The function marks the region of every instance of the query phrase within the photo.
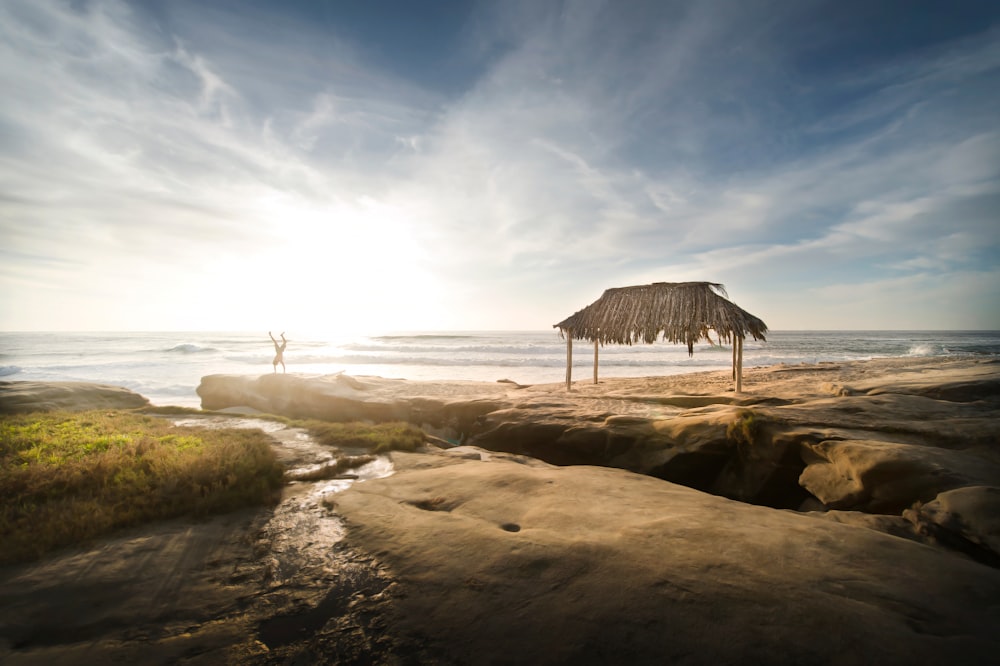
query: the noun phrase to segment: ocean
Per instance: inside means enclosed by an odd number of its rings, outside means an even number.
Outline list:
[[[196,389],[202,376],[213,374],[257,375],[272,372],[273,347],[266,332],[20,333],[0,332],[0,380],[83,381],[123,386],[149,398],[153,404],[200,407]],[[562,382],[565,377],[566,343],[555,330],[539,331],[410,332],[357,336],[299,335],[290,330],[285,358],[288,372],[310,374],[342,372],[355,376],[368,375],[416,380],[461,380],[496,381],[504,378],[523,384]],[[1000,331],[771,331],[766,342],[746,341],[744,353],[744,367],[915,356],[971,356],[1000,357]],[[657,376],[729,368],[732,348],[698,344],[690,358],[685,346],[660,342],[650,345],[601,347],[599,372],[602,377]],[[574,341],[574,380],[586,380],[592,376],[593,346],[588,342]]]

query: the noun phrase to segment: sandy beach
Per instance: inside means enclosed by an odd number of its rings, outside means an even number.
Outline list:
[[[570,393],[560,383],[522,387],[510,383],[424,382],[341,376],[207,376],[198,390],[206,409],[256,410],[296,417],[413,421],[433,435],[424,452],[390,455],[391,471],[335,491],[307,481],[289,485],[276,509],[227,515],[207,522],[151,525],[0,572],[0,655],[6,663],[86,663],[113,659],[151,663],[681,663],[853,664],[990,663],[1000,647],[1000,435],[1000,364],[988,359],[926,359],[774,366],[746,370],[743,393],[736,395],[728,372],[576,382]],[[313,464],[321,454],[293,428],[273,427],[272,436],[289,469]],[[45,403],[50,386],[3,387],[0,405]]]

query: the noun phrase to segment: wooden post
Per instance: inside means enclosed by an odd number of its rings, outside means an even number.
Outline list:
[[[736,383],[735,392],[738,394],[742,392],[742,373],[743,351],[743,345],[744,341],[743,337],[738,337],[738,352],[736,370]]]
[[[572,332],[567,330],[567,357],[566,380],[566,385],[567,391],[571,390],[572,366]]]
[[[736,378],[737,352],[737,337],[734,333],[732,340],[733,347],[732,348],[732,378],[735,382]]]
[[[594,365],[593,372],[594,384],[598,384],[598,341],[599,340],[595,339],[594,344]]]

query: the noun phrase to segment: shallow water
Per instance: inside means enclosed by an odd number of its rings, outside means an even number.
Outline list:
[[[260,532],[273,544],[270,576],[283,581],[304,568],[320,565],[329,560],[332,547],[344,538],[345,527],[340,517],[333,511],[330,496],[348,489],[355,483],[388,476],[395,471],[389,456],[381,455],[374,460],[350,471],[350,478],[343,477],[314,481],[297,479],[289,481],[283,490],[282,499]],[[339,457],[369,453],[362,449],[339,449],[318,443],[305,430],[265,419],[208,415],[170,418],[177,426],[216,428],[256,428],[272,436],[276,454],[286,469],[286,476],[293,478],[334,462]]]

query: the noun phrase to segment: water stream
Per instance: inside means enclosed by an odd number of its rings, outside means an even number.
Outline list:
[[[370,454],[368,450],[359,448],[338,448],[317,443],[304,429],[265,419],[211,415],[175,418],[171,419],[176,426],[218,428],[256,428],[268,434],[274,442],[274,450],[286,469],[287,484],[283,490],[281,499],[257,535],[258,541],[269,544],[268,578],[271,585],[287,584],[299,573],[308,570],[310,577],[322,572],[333,573],[340,569],[333,547],[345,537],[344,523],[336,513],[333,496],[349,488],[352,484],[391,475],[394,471],[390,457],[383,455],[374,456],[373,460],[330,478],[311,480],[308,475],[334,463],[340,458]]]

